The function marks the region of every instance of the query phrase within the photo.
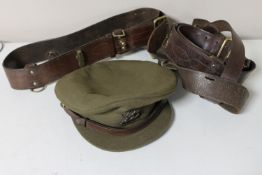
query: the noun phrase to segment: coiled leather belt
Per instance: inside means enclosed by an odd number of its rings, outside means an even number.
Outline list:
[[[225,21],[216,21],[211,23],[205,20],[198,19],[194,20],[193,25],[181,24],[176,24],[170,19],[166,18],[162,12],[156,9],[142,8],[112,17],[75,33],[62,37],[30,44],[19,48],[10,53],[3,62],[3,66],[10,83],[14,89],[21,89],[42,90],[46,85],[55,81],[64,75],[74,70],[84,66],[106,58],[111,57],[141,48],[148,43],[148,51],[157,56],[161,63],[169,68],[177,70],[181,77],[184,88],[204,98],[212,101],[220,105],[231,112],[238,113],[242,107],[248,95],[247,89],[240,84],[243,73],[252,70],[255,66],[254,62],[246,58],[243,44],[238,36],[229,24]],[[221,32],[228,31],[232,34],[230,38],[227,37]]]
[[[163,20],[153,32],[149,41],[148,51],[163,59],[160,61],[169,68],[177,70],[182,80],[184,88],[204,98],[214,102],[231,112],[238,113],[244,104],[248,95],[248,90],[240,84],[240,81],[244,74],[244,73],[254,69],[255,67],[255,63],[245,57],[245,52],[243,44],[239,37],[230,25],[225,21],[219,21],[211,22],[200,19],[196,19],[193,21],[193,25],[181,24],[174,24],[172,21],[168,20]],[[226,32],[224,31],[230,32],[230,37],[226,37],[222,32]]]

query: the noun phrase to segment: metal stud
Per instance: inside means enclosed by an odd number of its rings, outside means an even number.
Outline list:
[[[124,46],[125,44],[126,43],[122,40],[119,41],[121,46]]]
[[[216,66],[215,62],[214,64],[213,62],[211,65],[211,68],[215,68]]]
[[[37,82],[33,82],[33,85],[36,86],[37,86]]]
[[[126,42],[123,40],[119,40],[119,44],[122,50],[125,50],[126,48]]]
[[[30,70],[30,74],[33,75],[35,72],[32,70]]]

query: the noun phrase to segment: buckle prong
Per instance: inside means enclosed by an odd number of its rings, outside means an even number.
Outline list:
[[[218,52],[217,57],[221,57],[220,56],[225,46],[228,41],[232,41],[232,39],[227,37],[226,37],[221,46]],[[231,52],[230,50],[226,57],[227,58],[228,58]]]

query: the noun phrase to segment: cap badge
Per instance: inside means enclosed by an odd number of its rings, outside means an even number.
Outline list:
[[[133,122],[141,116],[142,112],[142,110],[138,109],[132,109],[128,111],[126,111],[126,112],[122,114],[122,119],[120,123],[122,126],[126,126],[128,124]]]

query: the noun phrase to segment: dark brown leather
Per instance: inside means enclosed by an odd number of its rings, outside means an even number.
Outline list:
[[[34,89],[42,87],[57,80],[66,74],[82,66],[94,63],[105,58],[116,56],[118,54],[122,54],[145,46],[154,27],[154,20],[164,14],[158,10],[147,8],[142,8],[112,17],[72,34],[58,38],[33,43],[19,48],[11,52],[6,58],[3,63],[3,66],[12,88],[17,89]]]
[[[229,111],[235,113],[239,113],[248,96],[248,90],[240,84],[240,81],[244,72],[249,71],[255,68],[255,63],[245,57],[245,52],[243,43],[231,26],[225,21],[220,21],[210,22],[205,20],[199,19],[194,20],[193,25],[181,24],[175,24],[169,19],[161,21],[150,37],[148,44],[148,51],[154,54],[161,59],[161,63],[170,68],[177,70],[182,80],[183,86],[186,89],[204,98],[214,102],[220,105]],[[229,31],[232,39],[228,40],[222,32]]]
[[[128,135],[137,132],[137,131],[142,129],[149,125],[161,112],[167,104],[167,100],[165,100],[157,102],[150,112],[148,116],[146,121],[140,125],[133,128],[118,128],[104,125],[91,120],[87,118],[85,118],[78,114],[63,106],[64,109],[71,117],[75,124],[91,129],[96,131],[113,135],[119,135],[123,136],[124,135]]]
[[[244,45],[232,27],[225,21],[220,21],[210,22],[205,20],[199,19],[194,20],[193,25],[181,24],[175,24],[169,19],[165,19],[162,12],[154,9],[144,8],[132,11],[112,17],[75,33],[62,37],[30,44],[19,48],[10,53],[3,62],[3,66],[10,83],[14,89],[36,89],[55,81],[64,75],[83,66],[96,62],[105,58],[111,57],[131,51],[145,46],[148,40],[148,51],[162,58],[159,60],[169,68],[178,70],[182,80],[184,88],[207,99],[217,103],[231,112],[238,113],[244,104],[248,95],[247,89],[240,84],[243,73],[254,69],[255,63],[245,57]],[[221,32],[230,31],[232,40],[228,40]]]

